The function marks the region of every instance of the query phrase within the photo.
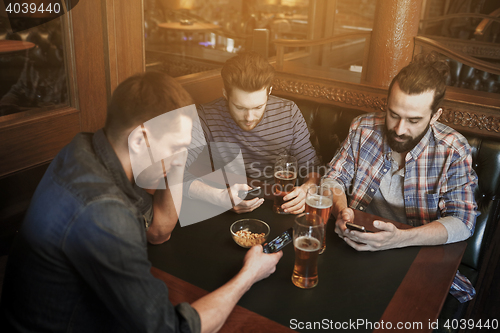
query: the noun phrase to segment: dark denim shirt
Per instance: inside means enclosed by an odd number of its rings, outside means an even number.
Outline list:
[[[101,129],[95,134],[79,134],[53,160],[35,192],[18,237],[8,260],[1,301],[1,312],[5,323],[1,325],[2,329],[9,326],[17,331],[76,332],[199,332],[201,327],[199,315],[188,303],[182,303],[175,307],[168,301],[168,290],[165,284],[150,274],[151,265],[147,256],[147,243],[145,229],[145,216],[151,215],[151,196],[130,183],[115,153]]]

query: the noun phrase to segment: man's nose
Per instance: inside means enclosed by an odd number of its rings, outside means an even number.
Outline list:
[[[249,122],[253,121],[255,117],[254,116],[250,110],[248,110],[247,112],[246,110],[244,117],[245,121]]]
[[[395,133],[399,136],[400,136],[406,133],[406,126],[404,120],[400,119],[397,123],[394,128]]]

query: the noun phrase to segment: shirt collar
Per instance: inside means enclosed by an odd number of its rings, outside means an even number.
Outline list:
[[[145,191],[137,186],[131,183],[127,177],[122,165],[115,152],[108,140],[102,128],[94,134],[92,142],[96,154],[108,171],[114,182],[130,200],[133,204],[143,212],[150,208],[152,201],[149,194]]]
[[[416,160],[423,152],[426,148],[431,142],[432,134],[432,127],[431,125],[427,131],[427,132],[417,145],[410,151],[411,156]]]

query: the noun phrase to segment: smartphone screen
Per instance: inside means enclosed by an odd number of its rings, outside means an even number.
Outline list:
[[[293,238],[293,228],[290,228],[284,232],[280,235],[271,241],[263,245],[263,252],[268,253],[274,253],[279,251],[287,245],[292,242]]]
[[[363,226],[358,225],[350,222],[346,222],[346,226],[348,229],[363,232],[374,232],[369,230],[368,230]]]
[[[250,200],[254,198],[261,197],[262,197],[262,194],[261,187],[256,187],[248,191],[239,191],[238,193],[238,197],[244,200]]]

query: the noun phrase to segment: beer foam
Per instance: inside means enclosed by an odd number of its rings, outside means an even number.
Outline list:
[[[325,197],[318,195],[310,195],[306,200],[306,204],[311,207],[314,208],[319,209],[323,209],[330,208],[333,204],[331,198]]]
[[[297,177],[295,172],[291,171],[278,171],[276,172],[275,172],[274,176],[278,179],[286,181],[295,180]],[[286,175],[285,177],[281,176],[281,177],[277,175],[280,174]]]
[[[294,246],[299,249],[305,252],[312,252],[317,251],[321,249],[321,242],[317,239],[312,237],[306,236],[301,236],[297,238],[296,238],[294,242]]]

